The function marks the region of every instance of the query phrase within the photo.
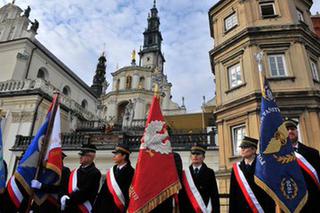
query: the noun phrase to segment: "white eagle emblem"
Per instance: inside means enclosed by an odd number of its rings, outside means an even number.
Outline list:
[[[143,143],[141,143],[141,145],[140,149],[147,149],[153,150],[162,154],[168,154],[172,152],[170,140],[168,138],[168,133],[166,129],[163,133],[159,133],[163,128],[165,124],[165,122],[161,121],[151,121],[145,131],[145,133],[143,137]]]

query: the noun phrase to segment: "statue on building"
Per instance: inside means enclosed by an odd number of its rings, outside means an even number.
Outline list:
[[[24,10],[24,12],[23,16],[27,17],[28,18],[29,18],[31,10],[30,6],[28,6],[27,9]]]
[[[133,118],[134,118],[134,109],[135,103],[130,99],[128,104],[126,105],[123,119],[122,126],[122,127],[127,128],[131,126]]]
[[[36,33],[37,33],[37,31],[39,27],[39,23],[35,18],[34,22],[33,22],[31,27],[30,30]]]

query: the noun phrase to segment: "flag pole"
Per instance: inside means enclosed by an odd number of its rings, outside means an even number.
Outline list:
[[[263,76],[264,71],[263,62],[262,62],[264,54],[263,51],[261,51],[255,55],[257,63],[258,63],[259,78],[260,82],[260,89],[263,97],[265,95],[264,84],[264,74]]]
[[[38,180],[40,173],[42,170],[43,164],[43,160],[48,147],[48,143],[50,139],[54,122],[59,102],[59,92],[57,91],[56,90],[53,94],[57,96],[52,99],[55,100],[52,110],[52,113],[50,117],[47,130],[45,136],[41,142],[41,147],[37,164],[37,168],[34,179],[37,180]],[[32,193],[29,198],[27,207],[26,212],[27,213],[30,211],[34,200],[34,191],[32,191]]]
[[[256,60],[258,64],[259,78],[260,84],[260,88],[262,96],[265,96],[264,81],[265,77],[264,74],[263,59],[264,53],[265,52],[262,51],[258,52],[255,56]],[[279,203],[275,201],[276,205],[275,210],[276,213],[281,213],[281,209]]]

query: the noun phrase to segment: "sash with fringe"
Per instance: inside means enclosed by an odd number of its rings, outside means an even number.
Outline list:
[[[121,212],[124,212],[125,208],[125,198],[115,178],[113,170],[114,167],[107,172],[106,177],[106,183],[109,190],[113,197],[113,199],[116,205]]]
[[[77,183],[77,169],[76,169],[72,171],[69,178],[68,190],[69,194],[78,190]],[[82,204],[78,204],[78,207],[82,213],[91,213],[92,209],[92,205],[91,205],[90,201],[86,201]]]
[[[206,206],[196,186],[195,185],[189,169],[183,171],[183,177],[182,175],[183,180],[182,180],[188,197],[192,205],[192,206],[196,213],[210,213],[212,212],[212,208],[211,197],[208,204],[207,206]]]
[[[236,179],[239,185],[241,190],[245,197],[245,198],[251,209],[254,213],[262,213],[264,212],[262,208],[252,190],[243,173],[239,166],[240,164],[240,162],[233,164],[233,168]]]

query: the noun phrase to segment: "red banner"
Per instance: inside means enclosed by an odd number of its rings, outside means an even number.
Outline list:
[[[143,138],[142,139],[137,163],[135,172],[130,190],[130,200],[128,210],[129,213],[138,212],[148,212],[155,208],[164,201],[178,192],[181,187],[178,176],[171,147],[171,145],[166,125],[163,118],[161,111],[158,97],[154,97],[150,109]]]

